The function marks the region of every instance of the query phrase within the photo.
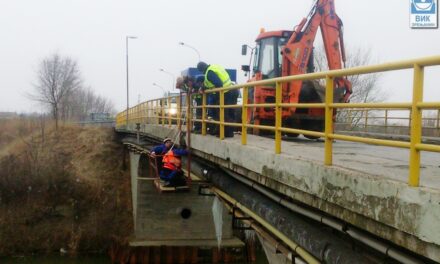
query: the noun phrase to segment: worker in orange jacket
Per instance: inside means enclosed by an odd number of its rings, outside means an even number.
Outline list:
[[[160,176],[162,183],[164,187],[179,186],[186,185],[186,181],[182,169],[182,165],[181,156],[188,155],[188,151],[184,149],[170,149],[163,157],[162,161],[163,165],[162,169],[160,172]]]

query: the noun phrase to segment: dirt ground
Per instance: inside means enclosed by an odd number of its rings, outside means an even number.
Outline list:
[[[115,132],[110,128],[64,126],[56,133],[48,123],[42,130],[40,122],[33,120],[20,120],[0,123],[0,196],[0,256],[17,254],[46,253],[65,251],[71,254],[82,252],[94,252],[105,251],[113,242],[122,243],[131,235],[132,228],[130,184],[128,172],[123,167],[123,147],[117,142]]]

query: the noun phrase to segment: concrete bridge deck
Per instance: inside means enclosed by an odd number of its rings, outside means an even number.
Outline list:
[[[365,173],[371,176],[407,183],[408,179],[409,150],[390,147],[371,145],[359,143],[343,141],[334,141],[333,146],[333,166],[349,169],[355,172]],[[292,139],[285,139],[282,144],[282,154],[296,159],[301,159],[324,164],[324,141],[312,141],[302,137]],[[422,152],[422,161],[420,182],[420,186],[436,189],[440,190],[440,153]],[[248,135],[248,146],[266,151],[273,152],[274,146],[274,141],[269,138]],[[226,139],[229,143],[241,144],[240,136]]]
[[[202,158],[234,171],[296,201],[313,207],[408,249],[440,262],[440,154],[423,152],[422,156],[421,187],[409,187],[407,183],[409,153],[402,149],[338,141],[334,142],[334,166],[323,166],[323,143],[300,138],[282,142],[282,154],[274,155],[274,139],[248,135],[248,145],[241,145],[240,135],[223,140],[212,136],[193,135],[191,137],[191,146],[194,154]],[[141,133],[151,137],[162,138],[169,137],[176,133],[176,128],[157,125],[141,126]]]

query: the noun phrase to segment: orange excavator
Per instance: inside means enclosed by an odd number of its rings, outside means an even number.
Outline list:
[[[313,54],[315,37],[320,27],[329,70],[345,68],[345,54],[342,29],[343,25],[341,19],[336,15],[334,0],[316,0],[307,18],[303,19],[293,31],[284,30],[267,32],[261,31],[256,40],[256,47],[252,48],[251,59],[255,51],[255,56],[252,70],[253,74],[249,81],[255,81],[285,76],[314,72],[314,61]],[[324,101],[325,91],[318,81],[293,81],[282,84],[282,103],[318,103]],[[324,109],[311,108],[307,109],[291,107],[282,109],[283,126],[316,131],[324,131]],[[248,103],[275,103],[275,85],[270,86],[257,86],[249,89]],[[248,110],[248,122],[258,125],[273,125],[275,118],[274,108],[265,108],[259,107]],[[351,84],[346,78],[336,78],[334,85],[335,102],[348,102],[350,94],[352,93]],[[242,45],[242,54],[246,55],[249,45]],[[243,65],[241,69],[248,73],[250,72],[250,65]],[[253,131],[258,134],[258,130]]]

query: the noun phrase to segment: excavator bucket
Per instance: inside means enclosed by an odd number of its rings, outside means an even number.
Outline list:
[[[318,80],[313,80],[311,81],[305,81],[303,82],[300,94],[299,102],[302,103],[313,103],[311,102],[318,103],[325,102],[325,84],[321,84]],[[333,93],[334,93],[333,100],[334,103],[340,103],[344,102],[344,89],[340,88],[341,89],[335,89]]]
[[[299,116],[300,122],[300,128],[302,129],[323,132],[325,124],[324,117],[324,109],[297,109],[296,114],[300,115]],[[311,81],[304,81],[302,85],[299,100],[300,103],[320,103],[325,102],[325,85],[321,83],[317,80]],[[334,89],[334,95],[333,102],[343,102],[343,97],[344,93],[343,89]],[[317,137],[305,135],[304,136],[310,139],[317,139]]]

